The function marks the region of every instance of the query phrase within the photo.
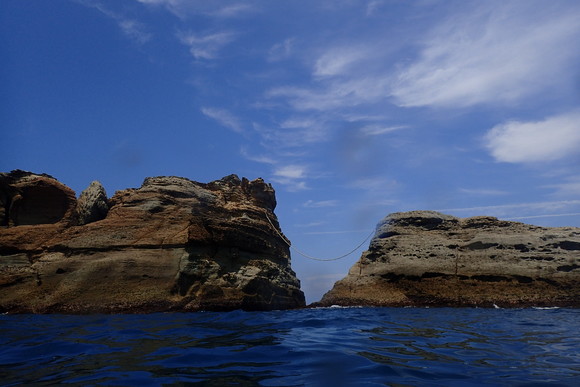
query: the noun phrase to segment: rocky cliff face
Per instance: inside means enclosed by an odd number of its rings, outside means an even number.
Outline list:
[[[0,311],[15,312],[71,312],[75,313],[219,310],[243,309],[258,310],[296,308],[304,305],[304,297],[295,274],[291,269],[288,246],[276,233],[269,220],[279,229],[274,210],[276,203],[274,190],[261,179],[250,181],[233,175],[205,184],[178,177],[148,177],[140,188],[123,190],[108,199],[102,186],[96,181],[77,200],[74,192],[50,176],[20,171],[0,175]]]
[[[580,228],[545,228],[514,222],[502,221],[492,217],[476,217],[463,219],[431,211],[414,211],[403,213],[395,213],[388,216],[380,223],[368,249],[351,269],[346,277],[335,284],[333,289],[323,296],[320,305],[435,306],[528,306],[532,305],[569,306],[580,307]]]

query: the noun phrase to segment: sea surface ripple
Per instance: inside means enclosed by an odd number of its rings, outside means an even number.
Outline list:
[[[576,386],[580,376],[580,309],[338,308],[320,308],[289,311],[257,312],[212,312],[135,315],[0,315],[0,386],[62,384],[92,386],[108,385],[123,386],[197,385],[216,386],[464,386],[496,385],[545,386]]]

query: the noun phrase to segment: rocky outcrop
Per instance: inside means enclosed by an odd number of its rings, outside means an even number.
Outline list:
[[[100,184],[93,183],[77,202],[73,191],[49,176],[17,171],[0,175],[0,193],[3,225],[0,229],[0,311],[9,312],[64,313],[182,311],[247,309],[262,310],[296,308],[304,305],[304,296],[299,287],[299,282],[291,268],[288,246],[273,228],[272,223],[280,231],[274,211],[276,204],[274,189],[261,179],[250,181],[233,175],[205,184],[178,177],[155,177],[146,179],[140,188],[118,191],[108,201]]]
[[[547,228],[500,220],[490,217],[459,218],[430,211],[414,211],[390,214],[380,223],[368,249],[351,269],[346,277],[335,284],[332,290],[325,294],[319,305],[428,306],[497,306],[504,307],[527,306],[580,306],[580,227]]]
[[[92,181],[89,187],[82,192],[78,200],[77,205],[76,212],[78,224],[81,225],[104,219],[108,212],[109,206],[106,191],[99,181]]]

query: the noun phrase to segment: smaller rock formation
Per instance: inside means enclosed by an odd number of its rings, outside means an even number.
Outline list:
[[[76,212],[78,224],[81,225],[104,219],[106,216],[109,209],[107,195],[105,190],[99,181],[93,181],[81,194],[78,200],[77,205]]]
[[[495,305],[502,307],[531,306],[580,306],[580,228],[567,227],[555,228],[540,227],[483,216],[463,219],[431,211],[412,211],[391,214],[380,223],[368,249],[351,269],[346,277],[336,283],[317,305],[420,306],[478,306],[489,307]]]

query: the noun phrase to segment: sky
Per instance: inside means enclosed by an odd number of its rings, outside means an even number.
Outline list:
[[[0,171],[19,169],[52,175],[79,193],[95,180],[102,182],[110,197],[118,190],[140,186],[146,176],[172,175],[207,183],[233,173],[252,179],[262,177],[275,187],[278,203],[276,213],[286,236],[299,251],[326,260],[345,254],[363,242],[383,217],[395,211],[434,210],[460,217],[484,215],[544,226],[580,226],[580,3],[576,0],[293,0],[1,0],[0,5],[0,122],[1,133]],[[368,243],[342,260],[319,262],[292,252],[292,263],[309,303],[318,300],[358,259]]]

